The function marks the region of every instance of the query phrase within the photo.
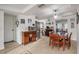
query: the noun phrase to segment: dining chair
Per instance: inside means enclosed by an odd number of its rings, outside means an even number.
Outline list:
[[[71,46],[71,41],[72,31],[69,36],[67,34],[67,38],[65,40],[65,44],[68,48],[68,50]]]

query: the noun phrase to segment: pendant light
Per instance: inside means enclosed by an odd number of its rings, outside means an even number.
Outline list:
[[[54,13],[54,19],[58,19],[56,18],[58,17],[56,13],[57,12],[56,8],[54,11],[55,15]]]

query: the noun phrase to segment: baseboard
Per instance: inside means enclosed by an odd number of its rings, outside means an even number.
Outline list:
[[[5,47],[0,47],[0,50],[3,50],[4,48]]]
[[[4,42],[5,43],[15,42],[13,39],[12,41]]]

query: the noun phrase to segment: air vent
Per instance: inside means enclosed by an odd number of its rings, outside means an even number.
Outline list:
[[[39,8],[41,8],[45,6],[45,4],[42,4],[38,5]]]
[[[37,15],[35,18],[36,19],[38,19]]]

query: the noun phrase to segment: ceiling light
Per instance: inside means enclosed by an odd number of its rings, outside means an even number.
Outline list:
[[[59,18],[58,17],[55,13],[54,18],[55,19]]]
[[[56,13],[57,13],[57,12],[56,8],[54,11],[55,15],[54,13],[54,19],[58,19],[56,18],[58,17]]]

